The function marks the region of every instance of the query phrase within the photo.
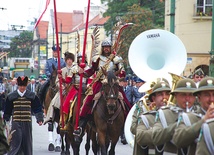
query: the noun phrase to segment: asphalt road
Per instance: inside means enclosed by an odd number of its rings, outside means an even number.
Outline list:
[[[39,126],[36,122],[35,117],[31,118],[33,119],[33,154],[36,155],[54,155],[52,154],[60,155],[60,153],[58,152],[52,152],[48,151],[48,126],[46,125]],[[127,144],[128,145],[124,145],[119,141],[118,141],[115,152],[116,152],[117,155],[132,155],[132,153],[133,149]],[[84,139],[81,145],[80,151],[80,155],[85,155],[85,151],[84,144],[85,146],[85,141]],[[93,153],[90,149],[90,155],[93,155]],[[70,152],[72,152],[72,150],[70,147]]]

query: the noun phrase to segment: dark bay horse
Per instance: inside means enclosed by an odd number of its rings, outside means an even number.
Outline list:
[[[124,113],[124,111],[121,104],[119,100],[119,84],[117,80],[116,75],[114,72],[110,71],[106,73],[103,73],[106,75],[107,79],[107,83],[103,83],[103,85],[101,89],[101,96],[96,105],[93,112],[93,116],[94,122],[96,126],[96,130],[98,138],[99,151],[101,151],[101,155],[107,155],[109,144],[110,146],[109,155],[115,155],[115,147],[119,138],[122,129],[124,125],[125,118]]]
[[[78,95],[77,93],[73,102],[75,103],[71,103],[72,107],[70,108],[71,110],[69,115],[69,119],[67,125],[68,130],[67,131],[66,136],[65,134],[66,149],[63,155],[70,155],[70,153],[69,148],[71,144],[71,146],[73,151],[73,155],[79,155],[80,148],[80,144],[79,144],[75,142],[73,132],[75,127],[76,121],[77,102],[78,101],[77,97]],[[83,100],[85,97],[85,92],[83,91],[81,95],[81,106],[83,102]],[[64,150],[64,148],[61,149]]]

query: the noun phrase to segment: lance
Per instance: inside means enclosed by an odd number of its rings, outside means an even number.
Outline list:
[[[55,23],[56,39],[57,52],[58,58],[58,74],[61,74],[62,73],[60,63],[61,65],[60,60],[60,54],[59,47],[58,34],[58,30],[57,17],[56,2],[55,0],[54,1],[54,13]],[[64,127],[64,116],[62,110],[63,99],[62,96],[62,78],[60,75],[59,79],[59,83],[60,99],[60,112],[62,120],[62,124],[61,125],[63,129]]]
[[[85,31],[84,38],[83,52],[82,57],[82,61],[79,66],[84,69],[86,65],[85,63],[85,59],[86,45],[87,40],[88,24],[89,17],[90,5],[90,0],[88,0],[87,12],[86,21]],[[78,95],[77,109],[76,116],[76,120],[75,129],[77,129],[79,122],[79,118],[80,106],[81,100],[82,88],[82,84],[83,74],[84,73],[80,74],[80,81]]]

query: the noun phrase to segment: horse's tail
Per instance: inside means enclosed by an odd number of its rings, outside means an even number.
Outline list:
[[[40,100],[41,103],[44,103],[46,94],[49,86],[50,85],[50,81],[48,79],[41,87],[39,91],[38,96]]]

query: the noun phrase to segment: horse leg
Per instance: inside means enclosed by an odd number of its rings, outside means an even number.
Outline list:
[[[59,127],[58,123],[55,122],[55,123],[57,126],[56,131],[57,129],[57,137],[55,141],[56,141],[55,153],[56,152],[61,152],[61,141],[64,139],[61,139],[60,130],[60,125]]]
[[[49,139],[49,143],[48,150],[50,151],[54,151],[54,145],[53,138],[54,140],[53,135],[53,123],[52,122],[48,122],[48,127]]]
[[[92,143],[92,148],[94,155],[97,155],[98,153],[98,149],[99,147],[97,141],[96,132],[92,131],[91,135]],[[92,130],[92,129],[91,128],[91,130]]]
[[[64,139],[64,133],[62,132],[60,132],[61,138],[61,155],[66,155],[64,143],[63,137]]]
[[[67,132],[65,135],[66,149],[66,155],[70,155],[70,147],[71,143],[68,137],[68,136]]]
[[[115,147],[118,141],[119,137],[119,135],[114,137],[113,137],[111,141],[111,146],[109,151],[109,155],[115,155]]]
[[[86,132],[87,134],[85,147],[86,153],[86,155],[89,155],[90,145],[90,140],[91,132],[91,128],[89,127],[87,127]]]
[[[107,155],[106,141],[106,137],[105,133],[107,132],[102,132],[98,131],[99,143],[99,145],[101,149],[101,155]]]

